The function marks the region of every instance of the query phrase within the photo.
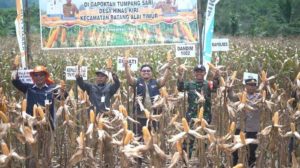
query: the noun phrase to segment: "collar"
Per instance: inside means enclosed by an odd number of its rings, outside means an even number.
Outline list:
[[[40,88],[43,88],[45,87],[48,88],[48,85],[47,84],[43,84],[45,85]],[[38,88],[36,84],[35,84],[31,87],[34,88]]]
[[[101,86],[101,87],[105,86],[105,83],[101,84],[97,84],[97,86]]]

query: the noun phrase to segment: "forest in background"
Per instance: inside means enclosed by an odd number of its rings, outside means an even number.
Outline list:
[[[300,34],[300,0],[276,0],[272,1],[250,0],[220,0],[216,7],[215,26],[215,32],[221,35],[244,36],[253,36],[266,37],[298,35]],[[15,1],[0,0],[0,36],[15,36],[15,30],[14,21],[16,16]],[[29,0],[28,3],[29,8],[28,15],[31,17],[27,17],[27,12],[25,12],[25,21],[30,23],[29,32],[35,34],[39,33],[39,17],[38,0]],[[205,16],[206,0],[201,0],[201,13],[202,17]]]

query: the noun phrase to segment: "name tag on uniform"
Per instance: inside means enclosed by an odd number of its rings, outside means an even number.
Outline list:
[[[45,105],[49,104],[49,100],[47,98],[45,101]]]
[[[105,102],[105,96],[102,96],[101,98],[101,102]]]

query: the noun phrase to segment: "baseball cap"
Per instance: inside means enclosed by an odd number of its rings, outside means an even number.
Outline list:
[[[206,69],[204,65],[200,64],[199,64],[195,66],[193,70],[196,71],[206,71]]]

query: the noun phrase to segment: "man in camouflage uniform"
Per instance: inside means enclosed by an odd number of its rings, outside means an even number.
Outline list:
[[[204,106],[204,118],[209,124],[211,121],[211,92],[214,92],[219,85],[219,73],[217,70],[214,76],[213,81],[208,81],[204,79],[206,72],[206,68],[202,65],[198,65],[194,67],[193,72],[195,80],[191,81],[186,81],[188,82],[183,81],[183,70],[179,69],[179,75],[177,85],[179,91],[187,91],[188,93],[188,110],[186,113],[186,119],[190,122],[192,118],[196,118],[198,110],[203,106]],[[203,98],[199,97],[199,93],[200,94],[205,97]]]
[[[219,86],[219,72],[220,71],[216,70],[213,78],[213,81],[208,81],[204,79],[204,78],[206,74],[206,68],[202,65],[196,65],[193,70],[194,80],[190,81],[185,81],[183,80],[183,76],[184,70],[182,69],[178,69],[179,76],[178,77],[177,86],[179,91],[187,91],[188,93],[188,111],[187,111],[185,116],[190,125],[192,124],[192,118],[196,118],[197,117],[197,113],[202,106],[204,107],[204,112],[203,116],[205,120],[209,123],[210,123],[212,118],[211,111],[211,93],[215,91]],[[193,147],[194,139],[190,139],[190,149],[189,155],[191,158],[191,155]]]

